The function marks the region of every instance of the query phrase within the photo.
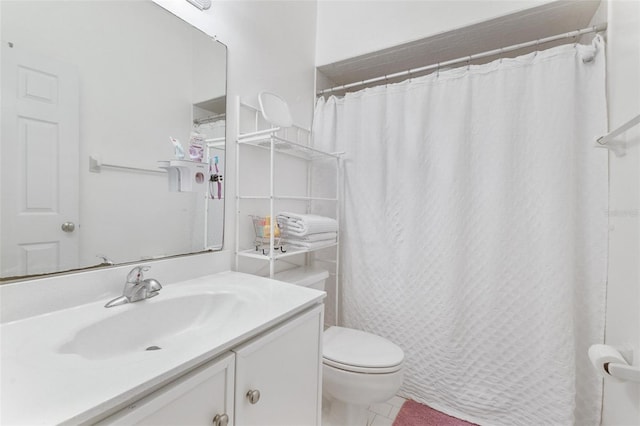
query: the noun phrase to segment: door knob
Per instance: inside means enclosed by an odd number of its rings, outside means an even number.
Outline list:
[[[216,426],[228,426],[228,424],[229,418],[227,414],[217,414],[213,419],[213,425]]]
[[[260,391],[258,390],[249,390],[246,395],[251,404],[256,404],[260,399]]]
[[[61,225],[61,229],[65,232],[71,233],[72,232],[75,230],[75,224],[72,222],[65,222]]]

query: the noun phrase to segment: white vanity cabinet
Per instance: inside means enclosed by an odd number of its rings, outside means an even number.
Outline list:
[[[321,399],[321,341],[324,305],[320,304],[233,348],[226,354],[199,367],[102,421],[99,425],[209,425],[222,426],[229,425],[291,426],[320,425]]]
[[[320,344],[323,320],[323,309],[318,307],[251,341],[235,349],[236,363],[235,419],[238,426],[279,426],[292,425],[299,426],[320,424],[321,399],[321,351]]]
[[[229,425],[233,424],[234,399],[233,401],[235,354],[231,353],[214,360],[192,371],[144,398],[102,421],[97,425],[147,425],[151,426],[166,425],[209,425],[224,426],[225,420]]]

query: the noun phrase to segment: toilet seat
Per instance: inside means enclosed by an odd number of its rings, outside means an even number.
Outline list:
[[[403,350],[393,343],[379,336],[362,331],[334,326],[326,330],[323,335],[323,363],[328,366],[351,372],[373,374],[393,373],[399,371],[402,367],[404,356]]]
[[[323,364],[328,366],[349,372],[357,373],[370,374],[380,374],[393,373],[398,371],[402,368],[402,364],[394,366],[378,368],[374,368],[360,367],[346,364],[342,364],[325,358],[323,358]]]

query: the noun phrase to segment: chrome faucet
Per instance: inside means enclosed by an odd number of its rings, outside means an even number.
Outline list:
[[[144,272],[149,270],[151,267],[144,265],[134,267],[129,273],[128,273],[123,291],[123,295],[108,302],[105,306],[107,308],[124,304],[131,303],[157,296],[162,288],[161,284],[156,279],[144,279]]]

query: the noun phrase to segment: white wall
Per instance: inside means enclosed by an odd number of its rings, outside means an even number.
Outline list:
[[[519,11],[550,2],[549,0],[489,1],[421,1],[399,0],[362,1],[352,0],[318,0],[318,28],[316,46],[316,64],[320,66],[398,45]]]
[[[261,90],[269,90],[280,94],[289,101],[294,119],[298,123],[309,126],[312,115],[314,98],[316,3],[309,1],[271,1],[215,0],[210,10],[201,12],[184,0],[156,0],[161,5],[210,35],[216,35],[220,41],[228,46],[228,97],[229,101],[227,142],[229,147],[227,151],[225,223],[225,238],[224,251],[183,258],[149,262],[153,267],[149,274],[166,284],[179,280],[181,276],[189,277],[231,269],[233,265],[235,188],[234,175],[234,139],[236,118],[234,108],[236,96],[241,96],[257,104],[257,93]],[[35,313],[36,308],[50,305],[45,301],[51,294],[66,295],[54,307],[59,309],[77,302],[70,295],[81,292],[81,302],[114,297],[122,291],[122,280],[130,266],[58,277],[0,286],[0,298],[4,318],[6,312],[12,319]],[[14,309],[9,306],[22,305]]]
[[[314,102],[316,1],[213,1],[210,10],[201,12],[183,0],[153,0],[209,34],[214,35],[228,46],[228,90],[226,190],[225,249],[234,249],[235,223],[235,136],[237,120],[235,106],[237,96],[257,106],[257,94],[264,90],[277,93],[288,101],[295,123],[306,127],[310,126]],[[258,154],[247,157],[249,167],[243,169],[241,178],[246,192],[249,185],[259,185],[267,181],[267,159]],[[268,207],[266,203],[252,205],[245,202],[239,225],[242,230],[241,244],[244,249],[253,232],[248,214],[266,214]],[[294,194],[297,180],[287,181],[287,172],[279,174],[279,194]],[[288,165],[278,170],[290,171],[295,165]],[[267,266],[264,262],[260,265],[248,265],[254,270],[253,266]]]
[[[607,294],[606,344],[634,349],[634,365],[640,366],[640,125],[620,137],[617,141],[628,145],[626,155],[619,157],[610,153],[610,199],[609,216],[610,224],[608,289]],[[610,128],[614,129],[640,113],[640,10],[640,2],[613,0],[608,3],[608,32],[607,36],[609,117]],[[605,379],[602,425],[640,425],[640,384],[618,383]]]
[[[278,93],[289,102],[295,123],[310,125],[314,101],[313,85],[315,65],[315,47],[316,5],[314,1],[214,0],[210,9],[202,12],[183,0],[152,0],[158,4],[210,35],[215,36],[228,47],[228,106],[233,110],[236,95],[257,103],[257,93],[263,89]],[[235,116],[233,122],[229,124],[228,142],[234,142]]]
[[[105,170],[101,173],[89,173],[89,156],[100,156],[103,162],[158,170],[156,161],[172,158],[173,152],[167,136],[178,137],[186,146],[191,129],[192,103],[224,93],[224,71],[207,68],[208,84],[198,87],[190,82],[214,60],[217,52],[208,46],[209,56],[197,52],[202,43],[212,43],[207,37],[150,2],[25,2],[5,1],[1,4],[3,11],[2,39],[15,43],[15,48],[54,58],[73,65],[79,73],[80,111],[80,210],[78,227],[80,251],[79,268],[101,263],[96,254],[103,254],[118,263],[140,260],[145,257],[171,255],[196,251],[203,248],[202,238],[196,241],[192,238],[193,228],[202,228],[203,219],[201,194],[168,192],[166,175]],[[195,55],[200,66],[193,69]],[[193,95],[194,88],[198,89],[198,99]]]
[[[127,16],[120,16],[121,10],[117,3],[97,2],[38,3],[39,14],[30,9],[32,2],[7,2],[13,9],[11,15],[16,17],[24,9],[25,18],[12,20],[16,28],[2,28],[18,46],[31,46],[44,42],[41,37],[20,22],[28,22],[60,36],[52,39],[50,47],[59,58],[92,45],[96,53],[94,57],[72,56],[67,60],[77,64],[85,81],[105,68],[116,74],[133,72],[147,76],[148,98],[139,100],[139,115],[123,114],[124,126],[113,126],[109,117],[121,113],[118,104],[126,101],[128,90],[108,82],[83,88],[92,95],[82,98],[82,149],[81,190],[93,196],[83,198],[81,210],[83,238],[81,245],[86,258],[84,264],[93,264],[98,251],[118,262],[136,260],[122,243],[133,232],[128,228],[123,231],[124,216],[136,223],[137,240],[146,246],[145,253],[161,255],[192,251],[192,238],[201,224],[188,219],[199,206],[190,193],[166,193],[166,183],[158,184],[162,176],[140,174],[131,179],[131,174],[118,172],[88,173],[88,155],[100,155],[105,162],[155,169],[157,159],[173,155],[166,135],[178,137],[186,145],[190,128],[191,102],[201,100],[188,83],[191,79],[192,53],[191,33],[183,30],[168,13],[158,8],[150,11],[145,2],[133,2],[141,11],[127,9]],[[235,100],[238,95],[257,105],[257,93],[262,90],[274,91],[288,100],[296,123],[310,126],[314,100],[314,73],[316,6],[315,1],[214,1],[211,9],[201,12],[184,0],[158,0],[157,3],[228,46],[228,93],[227,140],[229,148],[226,158],[226,205],[225,248],[232,248],[234,229],[234,168]],[[143,31],[150,48],[161,43],[184,46],[159,63],[151,62],[142,48],[138,57],[119,57],[120,51],[103,54],[106,49],[102,44],[105,33],[126,45],[128,38],[127,28]],[[104,27],[92,34],[81,37],[65,16],[89,13],[97,8],[104,17]],[[164,67],[182,69],[184,76],[179,82],[164,81],[158,70]],[[153,136],[140,131],[145,116],[159,124]],[[110,24],[126,18],[128,22],[144,22],[149,13],[155,14],[143,27]],[[176,105],[170,116],[160,116],[153,105]],[[153,209],[140,205],[139,197],[143,192],[146,200],[154,196]],[[153,248],[167,246],[169,241],[172,245],[167,252],[159,252]],[[185,122],[184,128],[176,129],[175,122]],[[210,81],[216,81],[215,75],[209,75]],[[208,89],[220,91],[217,86]]]

